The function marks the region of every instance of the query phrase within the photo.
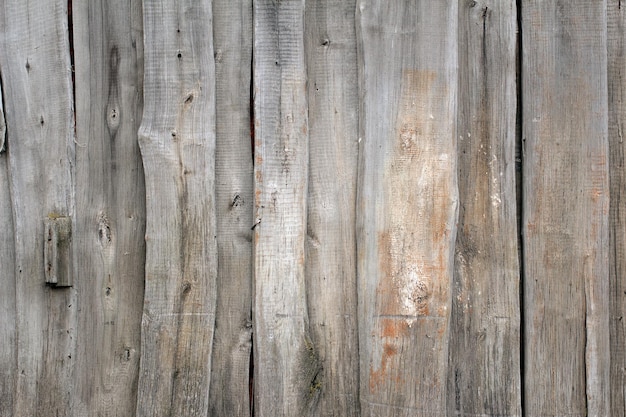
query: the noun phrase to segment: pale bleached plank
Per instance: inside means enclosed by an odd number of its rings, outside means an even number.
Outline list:
[[[214,165],[215,151],[215,86],[212,29],[212,2],[208,0],[167,1],[143,0],[144,35],[144,112],[139,134],[139,142],[145,170],[147,219],[146,232],[145,296],[142,323],[140,369],[138,388],[137,417],[161,415],[184,416],[206,416],[209,408],[208,402],[215,309],[215,283],[217,272]]]
[[[608,216],[609,212],[606,9],[606,1],[575,1],[529,1],[522,4],[523,38],[522,73],[524,162],[523,172],[524,306],[525,331],[524,342],[525,414],[529,416],[609,416],[609,376],[608,255],[609,241]]]
[[[360,62],[359,72],[361,101],[360,126],[361,132],[357,218],[361,406],[363,416],[437,416],[446,414],[446,384],[448,365],[448,342],[458,193],[456,178],[457,32],[458,2],[405,1],[383,2],[358,0],[357,21]]]
[[[70,415],[72,375],[74,364],[76,298],[73,288],[52,288],[45,285],[43,254],[44,240],[44,218],[49,217],[72,217],[74,209],[72,183],[74,156],[74,126],[68,28],[67,1],[3,2],[0,6],[0,57],[5,113],[11,150],[8,154],[11,196],[15,237],[14,241],[16,290],[17,362],[16,388],[12,416]]]
[[[450,338],[450,368],[448,376],[448,415],[521,416],[519,267],[517,237],[515,165],[517,95],[516,90],[517,25],[515,1],[480,0],[470,2],[459,2],[459,65],[458,150],[459,218],[456,244],[454,290],[452,298],[452,320]]]
[[[251,319],[252,291],[252,217],[254,204],[253,193],[253,174],[250,118],[252,58],[252,0],[213,0],[213,25],[216,73],[216,110],[217,114],[216,171],[216,200],[218,263],[216,323],[211,374],[210,405],[209,415],[214,416],[238,416],[245,417],[250,415],[250,365],[252,344],[252,324]]]
[[[254,2],[254,57],[255,179],[254,275],[254,413],[260,417],[306,416],[315,404],[315,379],[320,370],[319,353],[309,334],[305,279],[305,253],[308,159],[308,127],[306,91],[306,71],[303,47],[305,0],[260,0]]]
[[[310,155],[306,257],[306,277],[311,337],[318,351],[322,370],[315,378],[310,394],[316,397],[315,415],[359,416],[358,344],[357,325],[355,223],[356,193],[356,174],[358,150],[358,98],[355,20],[355,1],[325,0],[307,2],[305,14],[305,45],[308,80]]]
[[[72,399],[75,416],[133,416],[135,412],[139,369],[140,335],[143,304],[145,248],[145,193],[142,164],[137,141],[137,131],[141,118],[142,84],[142,25],[141,0],[123,1],[73,1],[73,7],[76,95],[76,124],[78,145],[76,149],[76,229],[74,233],[76,260],[75,283],[80,311],[77,332],[77,365]]]
[[[0,417],[13,417],[13,407],[16,370],[16,302],[15,257],[13,227],[13,222],[6,153],[0,153],[0,214],[0,264],[0,284],[2,288],[0,292],[0,342]]]
[[[608,75],[609,131],[610,216],[609,221],[610,245],[609,249],[610,269],[610,288],[609,292],[610,326],[610,408],[609,415],[613,417],[626,417],[626,220],[624,216],[626,212],[626,200],[624,193],[626,186],[626,178],[624,132],[626,125],[626,77],[624,71],[626,67],[626,4],[619,0],[607,0],[607,11]]]

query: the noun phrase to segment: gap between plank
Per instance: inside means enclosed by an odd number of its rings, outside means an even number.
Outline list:
[[[525,335],[524,290],[525,277],[524,260],[523,211],[523,199],[524,195],[523,182],[524,175],[523,168],[525,139],[523,133],[523,60],[522,12],[522,0],[516,0],[517,26],[516,82],[516,96],[517,101],[516,118],[516,173],[515,177],[516,181],[517,228],[518,244],[519,293],[520,323],[520,388],[520,399],[521,415],[525,416],[525,376],[524,372],[525,366]]]

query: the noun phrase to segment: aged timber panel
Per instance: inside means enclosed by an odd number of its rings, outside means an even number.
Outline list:
[[[451,288],[457,212],[456,150],[457,58],[457,28],[458,10],[456,2],[407,1],[383,2],[359,0],[357,7],[358,44],[360,49],[360,65],[359,69],[361,102],[360,124],[359,189],[357,212],[359,320],[361,391],[361,406],[363,416],[430,416],[446,414],[446,389]]]
[[[609,416],[609,392],[608,245],[609,241],[608,218],[609,207],[608,165],[606,2],[570,1],[529,1],[522,3],[523,41],[522,71],[524,163],[524,182],[523,199],[525,358],[524,369],[525,411],[528,416]]]
[[[355,20],[355,1],[325,0],[321,1],[308,1],[306,6],[305,47],[307,61],[310,151],[306,256],[306,286],[312,341],[318,349],[321,369],[311,388],[311,394],[319,397],[316,415],[359,416],[358,343],[357,328],[355,212],[356,200],[356,174],[358,150],[358,101]]]
[[[608,415],[615,417],[626,417],[626,216],[626,176],[624,138],[626,126],[626,75],[623,70],[626,66],[626,4],[622,4],[621,0],[607,0],[608,83],[610,196],[610,245],[609,250],[610,258],[610,292],[609,297],[610,319],[610,411]]]
[[[141,0],[73,2],[73,24],[75,60],[77,144],[76,151],[76,229],[74,233],[77,269],[75,283],[80,311],[78,323],[74,402],[74,416],[131,416],[135,414],[139,366],[141,321],[143,305],[145,249],[145,192],[143,171],[137,138],[141,114],[143,72],[141,67],[143,46]]]
[[[16,331],[15,288],[16,284],[15,275],[15,258],[12,211],[9,184],[7,154],[0,145],[0,277],[0,284],[2,289],[0,293],[0,338],[1,342],[0,347],[0,417],[13,417],[14,379],[16,372]],[[2,101],[1,82],[0,83],[0,141],[6,148],[5,137],[5,125]]]
[[[144,34],[144,112],[138,136],[145,170],[147,219],[146,232],[145,296],[142,323],[140,371],[138,389],[137,416],[169,415],[194,417],[207,416],[215,308],[215,284],[217,272],[217,254],[215,212],[215,85],[212,28],[212,2],[208,0],[168,1],[143,0]]]
[[[254,2],[254,72],[255,158],[254,278],[254,400],[255,414],[262,417],[305,416],[313,409],[317,397],[316,378],[320,371],[319,354],[310,336],[305,288],[305,251],[308,166],[308,118],[304,45],[305,0],[260,0]]]
[[[459,215],[455,257],[455,273],[450,341],[450,368],[448,376],[448,415],[521,416],[519,268],[517,237],[515,169],[516,117],[516,6],[514,1],[482,0],[459,2],[459,68],[458,147]]]
[[[252,342],[251,306],[252,302],[252,238],[253,186],[250,107],[250,92],[252,57],[252,0],[213,0],[213,27],[216,73],[216,133],[216,197],[218,264],[216,321],[211,376],[210,401],[210,416],[238,416],[245,417],[250,415],[250,392],[249,379]]]
[[[16,281],[17,371],[12,416],[30,416],[69,415],[72,377],[75,358],[75,291],[70,287],[54,287],[45,285],[44,244],[44,222],[58,219],[70,225],[74,209],[72,182],[74,155],[74,126],[71,72],[67,18],[67,1],[3,2],[0,6],[1,47],[0,62],[7,129],[7,141],[11,144],[8,157],[14,232],[15,275]],[[64,259],[63,270],[71,271],[70,257]]]

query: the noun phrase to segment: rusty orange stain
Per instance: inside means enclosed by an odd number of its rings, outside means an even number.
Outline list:
[[[370,392],[376,392],[377,389],[386,378],[387,376],[387,371],[388,363],[393,356],[397,354],[397,348],[386,342],[383,347],[383,354],[381,360],[381,364],[380,369],[376,370],[370,368],[370,379],[369,383],[370,387]]]
[[[383,318],[381,321],[381,336],[385,338],[396,338],[408,336],[408,325],[404,319],[400,319]]]

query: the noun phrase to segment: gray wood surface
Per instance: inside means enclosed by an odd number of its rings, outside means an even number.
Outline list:
[[[446,389],[451,293],[458,196],[456,177],[457,37],[458,8],[456,2],[407,1],[383,2],[359,0],[357,6],[357,26],[360,63],[360,149],[357,218],[361,407],[363,416],[437,416],[446,414]]]
[[[262,417],[305,416],[314,408],[317,397],[316,378],[321,369],[318,348],[310,337],[305,279],[305,252],[308,170],[308,117],[304,44],[304,24],[305,0],[260,0],[254,2],[254,59],[255,173],[254,264],[254,414]]]
[[[524,161],[523,172],[524,308],[525,329],[524,340],[525,414],[529,416],[609,416],[609,386],[608,245],[609,229],[607,71],[606,2],[570,1],[532,1],[522,3],[523,39],[522,73]]]
[[[355,21],[355,0],[307,1],[305,13],[305,45],[308,82],[309,128],[310,136],[308,208],[306,250],[306,286],[312,340],[318,351],[321,369],[314,381],[311,394],[319,398],[314,415],[359,416],[358,340],[357,327],[355,213],[356,205],[356,179],[358,148],[358,99]]]
[[[516,58],[517,44],[516,5],[514,1],[481,0],[470,2],[459,2],[459,78],[458,145],[459,217],[456,245],[450,341],[450,368],[448,376],[448,415],[521,416],[519,267],[517,237],[515,159],[517,97],[516,92]]]
[[[252,22],[252,0],[213,0],[213,27],[216,74],[216,133],[216,203],[218,262],[216,321],[211,374],[210,403],[209,414],[213,416],[238,416],[245,417],[250,415],[250,366],[252,343],[252,217],[254,205],[251,124]]]
[[[16,290],[15,306],[16,314],[17,371],[12,416],[69,416],[75,355],[75,320],[76,306],[75,291],[71,288],[50,288],[45,285],[43,252],[44,244],[44,220],[48,217],[72,217],[74,208],[72,184],[74,157],[74,126],[68,30],[67,1],[3,2],[0,6],[0,58],[5,115],[8,128],[8,140],[12,145],[8,157],[11,198],[15,237],[14,242]]]
[[[0,342],[0,417],[13,417],[13,402],[15,395],[14,379],[16,375],[16,312],[15,305],[16,297],[15,288],[16,284],[15,275],[15,258],[12,209],[9,185],[7,155],[6,153],[0,153],[0,213],[3,213],[0,217],[0,284],[3,288],[0,292]]]
[[[139,368],[141,321],[143,306],[145,248],[145,192],[143,171],[137,138],[141,114],[143,72],[141,67],[143,47],[141,1],[73,1],[73,20],[76,96],[76,229],[74,235],[76,259],[75,287],[78,293],[79,318],[77,332],[77,348],[74,392],[72,396],[75,416],[131,416],[135,414]]]
[[[145,296],[142,323],[140,368],[136,416],[172,415],[179,416],[207,416],[208,410],[212,342],[214,333],[217,263],[215,212],[215,72],[212,32],[212,1],[165,1],[143,0],[144,33],[144,111],[138,137],[145,171],[147,216],[146,235]]]
[[[610,282],[609,304],[610,312],[610,410],[608,414],[614,417],[626,417],[626,217],[626,200],[624,193],[626,182],[624,131],[626,127],[626,75],[624,71],[626,64],[626,5],[619,0],[607,0],[608,81],[609,151],[610,194],[610,244],[609,248]]]

